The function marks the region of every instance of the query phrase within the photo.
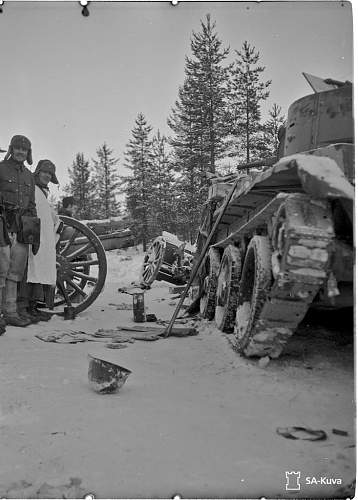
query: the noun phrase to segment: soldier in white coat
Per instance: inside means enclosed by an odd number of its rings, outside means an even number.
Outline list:
[[[36,307],[36,301],[44,299],[44,289],[46,285],[52,287],[56,286],[56,233],[59,223],[59,218],[50,204],[47,199],[49,192],[48,186],[49,182],[58,184],[55,165],[48,159],[39,161],[34,172],[35,184],[35,198],[37,213],[41,221],[40,240],[40,244],[36,255],[30,249],[28,263],[27,281],[29,285],[29,314],[37,316],[46,319],[43,315]]]

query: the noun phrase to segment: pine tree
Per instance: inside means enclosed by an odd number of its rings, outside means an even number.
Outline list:
[[[201,142],[201,138],[197,133],[196,127],[197,117],[196,105],[195,101],[197,97],[195,89],[191,84],[190,79],[186,78],[184,84],[179,89],[178,98],[168,120],[168,124],[174,133],[174,136],[170,138],[170,143],[173,148],[177,170],[181,171],[186,164],[187,167],[190,163],[192,169],[196,169],[200,173],[203,169],[202,160],[199,147]]]
[[[267,152],[278,159],[279,151],[279,130],[284,123],[284,116],[280,113],[282,113],[282,109],[278,104],[274,103],[269,113],[270,118],[265,122],[264,127],[265,147],[266,145]]]
[[[116,199],[116,195],[118,194],[119,182],[119,174],[115,171],[119,160],[113,157],[113,150],[109,148],[107,144],[105,143],[96,150],[97,158],[93,160],[93,176],[95,196],[95,202],[96,218],[107,218],[119,215],[119,204]]]
[[[207,14],[205,23],[201,20],[201,32],[193,33],[191,43],[192,57],[186,57],[185,66],[185,79],[184,84],[179,90],[179,96],[168,122],[175,135],[173,142],[174,147],[188,148],[188,141],[191,147],[191,153],[196,156],[195,160],[201,171],[209,171],[214,173],[217,161],[223,156],[225,149],[224,139],[227,135],[226,109],[228,92],[227,87],[227,80],[229,73],[229,66],[224,67],[223,62],[228,56],[229,48],[222,48],[222,43],[215,31],[216,24],[211,21],[211,17]]]
[[[225,140],[228,134],[227,119],[227,99],[228,95],[227,82],[230,67],[223,64],[230,50],[222,47],[222,43],[215,31],[215,24],[207,14],[205,22],[201,21],[201,31],[192,35],[191,43],[192,57],[186,57],[185,64],[185,78],[184,83],[179,89],[178,97],[167,123],[174,133],[170,141],[174,151],[174,161],[177,169],[180,173],[180,178],[178,184],[178,192],[180,196],[180,206],[178,210],[179,221],[184,231],[192,238],[197,229],[202,205],[206,198],[207,185],[206,172],[215,172],[218,161],[224,156],[226,147]]]
[[[195,103],[199,120],[196,125],[198,134],[201,138],[201,153],[204,157],[205,168],[214,174],[217,160],[221,158],[225,150],[224,140],[227,135],[226,109],[228,92],[227,83],[230,67],[222,66],[229,53],[229,48],[222,48],[222,42],[215,31],[216,23],[211,21],[211,15],[207,14],[205,23],[201,20],[201,32],[193,34],[191,42],[192,58],[186,58],[186,74],[191,79],[195,94]]]
[[[75,159],[72,164],[72,168],[68,169],[70,181],[69,185],[65,189],[66,193],[67,193],[75,198],[77,207],[76,216],[80,219],[92,219],[94,207],[93,206],[94,198],[93,194],[94,184],[91,178],[91,173],[89,163],[84,157],[84,153],[77,153]]]
[[[231,131],[234,138],[233,142],[234,148],[233,155],[238,157],[239,160],[249,162],[260,157],[262,152],[262,140],[261,142],[263,128],[261,124],[261,103],[268,98],[271,81],[261,81],[265,67],[259,65],[260,53],[245,40],[241,51],[235,51],[237,57],[235,60],[230,81],[230,89]]]
[[[142,244],[145,252],[150,235],[151,204],[152,196],[152,145],[149,135],[153,128],[147,122],[143,114],[139,113],[135,121],[135,125],[132,131],[132,137],[127,145],[125,155],[126,162],[125,165],[130,171],[131,175],[121,178],[125,183],[124,190],[126,197],[127,208],[131,217],[132,223],[132,230]]]
[[[197,133],[196,89],[190,83],[188,77],[179,89],[179,95],[168,121],[168,124],[173,131],[175,135],[170,139],[170,143],[173,147],[174,164],[178,174],[175,185],[176,198],[176,225],[177,231],[182,235],[183,239],[190,241],[194,240],[200,218],[200,208],[205,200],[204,188],[206,187],[206,179],[203,172],[205,170],[200,148],[201,138]]]
[[[163,230],[171,232],[175,231],[175,221],[176,217],[175,202],[175,192],[174,187],[175,183],[174,170],[170,157],[168,149],[168,142],[166,137],[160,134],[160,131],[158,130],[152,141],[152,178],[151,209],[151,235],[154,236],[161,234]]]
[[[196,242],[195,241],[202,211],[207,197],[207,188],[200,176],[196,175],[194,170],[188,165],[182,172],[178,179],[176,181],[176,189],[175,191],[177,200],[176,205],[177,215],[176,226],[183,239],[192,243]]]

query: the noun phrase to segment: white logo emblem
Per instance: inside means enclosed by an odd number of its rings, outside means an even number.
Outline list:
[[[299,491],[300,489],[300,483],[299,481],[301,474],[300,472],[290,471],[286,471],[286,490],[291,491]]]

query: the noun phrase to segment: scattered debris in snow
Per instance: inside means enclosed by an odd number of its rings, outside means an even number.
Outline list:
[[[265,356],[265,357],[260,358],[258,362],[258,366],[261,368],[266,368],[270,362],[270,358],[269,356]]]

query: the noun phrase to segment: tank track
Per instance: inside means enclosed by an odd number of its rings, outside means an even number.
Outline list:
[[[215,314],[216,291],[216,278],[212,276],[211,275],[208,279],[207,288],[207,294],[206,299],[205,312],[201,312],[204,318],[212,320]]]
[[[211,248],[208,253],[208,257],[210,264],[210,268],[208,276],[205,277],[206,282],[205,291],[205,297],[202,298],[200,304],[200,311],[203,317],[210,320],[214,319],[215,313],[216,298],[217,282],[217,275],[219,270],[220,264],[220,255],[218,249]]]
[[[330,260],[333,245],[334,231],[329,207],[327,203],[310,199],[306,194],[294,194],[289,196],[281,206],[273,220],[271,236],[272,240],[273,252],[271,257],[273,278],[273,283],[264,303],[261,308],[248,338],[244,345],[240,347],[240,352],[249,357],[253,356],[277,358],[281,353],[286,343],[304,317],[314,298],[328,277]]]
[[[234,329],[235,320],[237,305],[237,299],[239,291],[240,276],[237,272],[237,263],[235,268],[235,262],[232,263],[232,268],[231,293],[229,299],[227,317],[226,315],[225,321],[222,327],[222,331],[228,333],[232,333]]]
[[[216,298],[215,319],[216,324],[221,331],[228,333],[232,333],[234,329],[240,282],[241,272],[241,254],[238,248],[231,245],[231,255],[232,259],[231,266],[231,270],[230,293],[227,299],[227,303],[221,307],[218,304],[218,298]],[[228,251],[229,246],[225,251]]]

